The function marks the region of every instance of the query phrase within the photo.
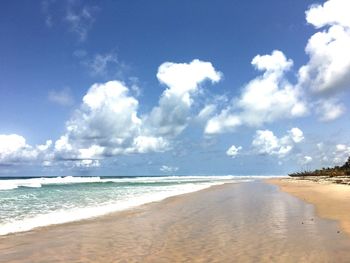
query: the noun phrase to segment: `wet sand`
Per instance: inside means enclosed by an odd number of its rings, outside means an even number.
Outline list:
[[[129,211],[116,213],[95,219],[43,228],[37,230],[0,237],[0,262],[165,262],[350,262],[350,238],[341,232],[337,222],[316,217],[313,206],[279,190],[277,186],[261,182],[228,184],[185,195],[169,198],[161,202],[149,204]]]
[[[316,208],[316,212],[320,217],[339,221],[343,230],[350,236],[350,185],[337,184],[329,182],[325,180],[314,181],[308,180],[303,180],[291,178],[287,178],[285,179],[280,179],[268,180],[269,182],[279,186],[281,190],[291,194],[309,203],[313,204]]]

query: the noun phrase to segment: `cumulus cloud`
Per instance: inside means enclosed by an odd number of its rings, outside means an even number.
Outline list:
[[[263,74],[250,81],[244,88],[241,95],[238,99],[234,99],[230,105],[222,110],[219,114],[208,120],[205,129],[205,134],[212,134],[232,131],[237,127],[243,125],[251,126],[255,127],[267,123],[286,118],[300,117],[307,113],[307,108],[305,102],[303,101],[301,91],[289,83],[285,77],[285,73],[290,70],[293,64],[292,60],[286,58],[282,51],[274,50],[271,55],[258,55],[252,59],[252,64],[257,70],[265,72]]]
[[[318,29],[324,29],[311,36],[304,51],[309,57],[309,61],[298,70],[297,83],[292,85],[287,79],[286,73],[291,69],[293,63],[292,59],[287,59],[281,51],[276,50],[270,55],[257,55],[252,61],[252,65],[263,74],[250,81],[243,89],[240,96],[232,99],[232,103],[209,119],[204,130],[206,134],[214,134],[234,131],[238,127],[243,125],[256,127],[285,118],[293,118],[306,115],[310,110],[306,105],[313,105],[316,113],[321,121],[328,121],[336,119],[344,113],[346,107],[341,103],[337,103],[336,94],[350,87],[350,54],[348,50],[350,45],[350,25],[348,11],[350,7],[350,2],[346,0],[329,0],[322,4],[317,4],[310,7],[306,12],[306,21]],[[317,99],[313,98],[316,93]]]
[[[322,164],[328,166],[339,165],[343,165],[349,157],[350,155],[350,145],[341,143],[341,144],[326,143],[322,142],[317,144],[317,154],[314,155],[320,160]]]
[[[338,118],[345,113],[346,109],[344,105],[342,103],[335,99],[324,99],[319,101],[316,105],[316,110],[318,114],[321,121],[325,121],[325,122],[334,120]]]
[[[83,103],[66,125],[66,132],[55,144],[56,156],[63,159],[71,158],[84,159],[91,159],[120,154],[137,153],[143,153],[151,151],[163,151],[168,147],[168,143],[164,138],[147,135],[142,134],[142,121],[139,117],[137,112],[138,108],[138,101],[133,97],[129,95],[129,90],[122,82],[116,81],[105,82],[107,83],[94,84],[83,98]]]
[[[313,25],[317,28],[320,28],[329,25],[339,25],[345,27],[350,27],[350,19],[348,11],[350,9],[350,5],[349,1],[345,0],[327,0],[323,5],[319,4],[313,5],[310,9],[306,11],[306,16],[307,22]]]
[[[65,131],[51,146],[52,142],[34,147],[26,144],[23,137],[10,136],[12,144],[1,149],[1,160],[30,159],[39,159],[38,156],[44,151],[49,158],[41,158],[40,160],[44,166],[51,166],[55,160],[61,160],[63,165],[70,164],[79,168],[97,167],[101,165],[101,160],[106,157],[124,154],[130,154],[154,152],[161,152],[171,149],[171,141],[186,128],[191,118],[191,108],[195,95],[199,92],[204,81],[208,80],[214,83],[220,80],[222,74],[215,70],[211,63],[198,60],[194,60],[189,63],[173,63],[169,62],[162,64],[159,68],[157,76],[160,83],[167,86],[160,98],[158,105],[149,112],[140,116],[138,112],[139,102],[131,93],[137,93],[134,80],[131,89],[122,81],[110,81],[103,83],[97,83],[91,86],[83,98],[80,106],[74,112],[65,125]],[[63,105],[67,105],[72,102],[67,89],[62,91],[51,91],[48,97],[52,101]],[[106,65],[102,63],[102,68]]]
[[[321,4],[312,5],[306,12],[306,21],[317,29],[323,30],[312,35],[308,41],[305,51],[309,57],[309,61],[299,69],[298,76],[298,86],[309,91],[321,98],[315,104],[316,113],[318,114],[321,121],[331,121],[341,116],[345,111],[345,105],[340,102],[338,94],[350,88],[350,52],[348,51],[350,44],[350,19],[347,11],[350,7],[350,2],[345,0],[329,0]]]
[[[49,158],[51,158],[49,154],[49,149],[52,144],[51,140],[46,141],[46,143],[42,145],[32,146],[26,143],[26,139],[23,136],[15,134],[0,134],[0,164],[7,164],[29,162],[36,161],[39,159],[43,160]]]
[[[289,130],[288,133],[289,138],[291,138],[294,143],[299,143],[304,140],[303,132],[298,128],[293,128]]]
[[[319,93],[324,92],[333,93],[346,88],[350,88],[350,78],[349,74],[350,70],[350,55],[348,51],[348,47],[350,44],[350,30],[339,26],[332,26],[328,31],[318,32],[309,39],[306,49],[306,53],[311,57],[308,63],[300,68],[299,73],[299,84],[304,87],[309,88],[313,91]]]
[[[230,156],[230,157],[234,158],[240,153],[238,152],[242,150],[242,147],[241,146],[235,147],[237,146],[233,145],[226,151],[226,155]]]
[[[58,104],[62,106],[71,106],[74,102],[71,92],[71,90],[67,87],[61,90],[53,90],[49,91],[48,98],[51,102]]]
[[[327,167],[337,165],[343,165],[350,155],[350,145],[345,143],[335,143],[332,141],[328,141],[324,142],[318,142],[314,148],[315,149],[309,149],[312,151],[306,155],[308,155],[312,156],[313,160],[311,161],[320,163],[323,166]]]
[[[178,167],[163,165],[160,167],[160,171],[166,173],[173,173],[179,170],[179,168]]]
[[[263,154],[275,156],[282,158],[286,156],[291,152],[295,145],[295,144],[299,143],[304,140],[303,132],[298,128],[293,128],[288,131],[286,135],[280,138],[276,137],[272,131],[268,130],[257,130],[254,138],[252,142],[253,147],[259,154]]]
[[[235,115],[234,113],[231,113],[230,106],[226,109],[222,110],[220,114],[214,116],[207,121],[204,132],[205,131],[206,134],[215,134],[222,133],[230,131],[232,131],[237,127],[243,124],[242,120],[239,115]]]
[[[164,151],[170,148],[169,141],[161,137],[147,136],[141,135],[136,137],[133,140],[132,146],[125,151],[130,152],[135,152],[140,153],[155,152]]]
[[[66,132],[56,141],[54,146],[55,158],[63,160],[87,160],[78,164],[80,166],[97,166],[94,161],[109,156],[139,153],[160,152],[171,149],[170,139],[178,135],[186,128],[190,115],[190,108],[193,102],[193,97],[200,87],[201,83],[207,79],[213,82],[219,81],[221,75],[212,66],[209,62],[195,60],[188,64],[184,63],[178,64],[168,62],[160,65],[157,76],[159,81],[167,87],[160,98],[158,107],[153,108],[151,112],[140,117],[138,113],[139,101],[129,93],[134,90],[126,86],[124,82],[114,81],[92,85],[84,97],[80,107],[66,124]]]
[[[168,86],[159,100],[159,106],[153,108],[151,112],[140,117],[138,113],[138,100],[130,94],[130,89],[121,81],[111,81],[99,84],[94,84],[83,98],[82,104],[72,117],[66,124],[66,132],[55,144],[55,153],[57,158],[66,159],[97,159],[112,155],[154,152],[160,152],[170,149],[170,139],[180,134],[186,127],[190,117],[190,108],[193,102],[192,96],[197,92],[201,83],[207,79],[216,82],[220,80],[221,74],[215,71],[211,63],[195,60],[188,64],[184,63],[177,64],[168,62],[163,64],[159,67],[157,76],[160,82]]]
[[[345,163],[345,161],[349,158],[350,154],[350,146],[345,144],[337,144],[333,153],[333,160],[332,158],[333,163],[337,165],[341,165]]]
[[[313,5],[310,9],[306,11],[306,18],[307,22],[317,28],[327,28],[313,35],[309,40],[305,50],[310,58],[307,64],[301,67],[299,71],[299,85],[308,88],[317,93],[335,93],[350,87],[350,52],[348,51],[350,44],[350,21],[348,11],[350,8],[350,2],[346,0],[329,0],[322,4]]]
[[[215,70],[211,63],[198,60],[194,60],[189,63],[174,63],[168,62],[164,63],[159,67],[157,75],[158,80],[167,87],[161,96],[159,101],[159,105],[153,108],[146,120],[146,124],[151,133],[169,137],[173,137],[178,135],[187,127],[190,117],[190,112],[193,102],[193,98],[198,92],[202,83],[207,80],[211,81],[213,83],[218,82],[221,78],[221,73]]]

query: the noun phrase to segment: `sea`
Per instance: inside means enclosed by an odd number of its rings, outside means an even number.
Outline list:
[[[228,175],[226,176],[160,176],[138,177],[75,177],[71,176],[61,177],[21,178],[0,178],[0,235],[4,235],[31,230],[35,228],[92,218],[118,211],[130,209],[147,203],[160,201],[169,197],[197,191],[216,185],[228,183],[236,183],[249,182],[270,176],[238,176]]]

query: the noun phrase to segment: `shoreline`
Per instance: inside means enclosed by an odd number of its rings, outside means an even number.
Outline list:
[[[215,189],[217,188],[224,187],[227,185],[231,185],[237,184],[242,182],[224,182],[226,183],[215,184],[208,187],[190,192],[187,192],[166,197],[163,199],[153,201],[144,203],[139,205],[129,207],[125,209],[108,212],[104,214],[89,217],[60,223],[55,224],[51,224],[35,227],[28,230],[22,231],[11,232],[3,235],[0,235],[0,239],[5,238],[12,236],[20,235],[28,233],[33,233],[42,231],[46,231],[52,228],[63,226],[75,225],[86,222],[90,222],[97,221],[106,217],[110,217],[123,216],[134,213],[134,212],[146,209],[150,209],[153,206],[157,204],[164,203],[171,201],[171,199],[180,197],[203,191],[207,191],[213,188]]]
[[[294,262],[328,262],[335,258],[338,262],[350,262],[350,240],[348,236],[337,232],[339,228],[336,222],[315,217],[314,207],[288,194],[279,191],[276,186],[260,181],[243,183],[229,183],[213,186],[199,191],[170,197],[158,202],[149,203],[129,210],[117,212],[96,218],[39,228],[31,231],[12,234],[0,238],[0,262],[101,262],[105,263],[114,262],[232,262],[232,258],[240,262],[269,262],[273,261]]]
[[[316,213],[319,217],[332,220],[336,220],[340,225],[343,231],[350,237],[350,185],[338,184],[331,181],[324,180],[321,178],[302,179],[294,178],[281,178],[279,179],[269,179],[265,181],[275,185],[282,191],[290,194],[302,200],[315,206]]]

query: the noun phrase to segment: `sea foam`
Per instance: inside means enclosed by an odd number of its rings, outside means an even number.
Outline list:
[[[99,182],[101,181],[100,177],[79,177],[67,176],[65,177],[40,178],[18,179],[14,179],[0,180],[0,190],[8,190],[15,189],[19,187],[29,187],[38,188],[43,186],[41,185],[60,184],[64,184],[85,183],[90,183]]]
[[[65,223],[87,219],[96,217],[119,211],[125,210],[149,203],[163,200],[169,197],[194,192],[216,185],[224,184],[226,182],[216,182],[214,183],[209,183],[197,185],[193,184],[182,185],[175,187],[171,187],[155,193],[150,193],[134,197],[130,199],[122,200],[114,203],[104,204],[100,206],[80,208],[56,211],[46,214],[38,214],[38,215],[20,220],[15,220],[11,222],[3,224],[0,224],[0,235],[5,235],[11,233],[27,231],[36,228],[45,226]]]
[[[253,180],[267,178],[272,176],[238,176],[228,175],[226,176],[172,176],[150,177],[105,178],[97,177],[75,177],[69,176],[65,177],[18,179],[0,180],[0,212],[0,235],[5,235],[11,233],[27,231],[35,228],[92,218],[108,214],[114,212],[128,209],[148,203],[160,201],[169,197],[197,191],[216,185],[227,183],[249,182]]]

